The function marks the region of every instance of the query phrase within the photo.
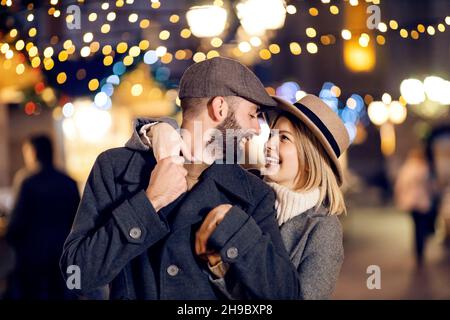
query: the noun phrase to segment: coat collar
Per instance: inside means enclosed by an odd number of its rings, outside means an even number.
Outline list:
[[[202,183],[206,179],[213,179],[219,188],[247,203],[251,205],[253,196],[251,192],[246,172],[239,164],[224,164],[214,163],[202,173],[199,183]],[[127,184],[141,184],[145,178],[149,176],[156,163],[155,159],[152,152],[142,152],[136,151],[133,154],[122,177],[123,182]]]
[[[250,205],[253,201],[253,197],[252,193],[250,189],[249,183],[246,172],[240,165],[236,164],[224,164],[214,163],[202,174],[202,178],[207,179],[213,179],[219,187],[227,192],[232,194],[236,197]]]
[[[145,178],[148,177],[156,164],[156,161],[153,155],[153,152],[149,152],[135,151],[131,157],[125,170],[122,176],[122,181],[127,184],[138,184],[142,183]]]

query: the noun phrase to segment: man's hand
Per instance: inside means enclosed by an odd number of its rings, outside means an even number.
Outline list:
[[[203,258],[207,259],[214,264],[216,264],[217,258],[213,253],[213,251],[207,249],[207,242],[209,238],[216,228],[218,224],[220,224],[226,215],[233,206],[229,204],[222,204],[213,209],[209,212],[201,226],[197,232],[196,231],[195,248],[196,254]]]
[[[155,158],[158,162],[165,158],[173,156],[180,156],[180,152],[184,156],[186,160],[191,161],[191,153],[187,146],[181,137],[178,131],[169,124],[164,122],[162,122],[155,125],[150,128],[151,136],[151,142],[153,151]]]
[[[187,184],[186,179],[187,171],[183,166],[184,161],[183,157],[177,156],[171,156],[163,159],[156,164],[151,174],[149,185],[146,192],[148,198],[157,212],[162,208],[166,206],[179,197],[183,193],[187,191]]]

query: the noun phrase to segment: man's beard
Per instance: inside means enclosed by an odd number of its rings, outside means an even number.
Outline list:
[[[243,138],[249,138],[254,134],[249,130],[244,130],[238,123],[234,112],[230,111],[225,120],[216,127],[216,134],[212,136],[210,140],[207,142],[206,147],[214,152],[214,158],[219,161],[221,160],[226,163],[237,163],[242,156],[244,149],[240,147],[240,143]],[[217,134],[220,134],[222,138],[218,140]]]

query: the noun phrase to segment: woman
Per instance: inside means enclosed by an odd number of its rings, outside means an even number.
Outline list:
[[[271,125],[272,133],[265,147],[266,164],[262,171],[265,180],[273,189],[276,195],[277,218],[283,241],[292,261],[298,272],[301,289],[301,299],[327,299],[332,295],[343,260],[342,228],[337,216],[346,211],[343,195],[339,188],[342,183],[342,170],[337,159],[349,146],[349,138],[344,125],[338,116],[320,99],[312,95],[308,95],[293,105],[279,98],[273,97],[279,103],[275,117]],[[226,279],[227,267],[222,263],[218,254],[211,253],[208,257],[209,267],[217,279],[213,280],[229,298],[244,298],[237,287],[229,288]],[[153,143],[154,150],[162,150],[159,141],[165,140],[160,136],[169,134],[168,125],[158,132],[163,125],[156,125],[151,128],[143,128],[149,132],[141,137],[144,142]]]

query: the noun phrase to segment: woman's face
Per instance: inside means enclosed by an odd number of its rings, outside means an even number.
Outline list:
[[[264,172],[266,181],[274,182],[287,187],[293,190],[295,189],[296,177],[299,170],[299,165],[297,145],[295,138],[293,124],[285,117],[280,117],[276,122],[274,126],[270,137],[266,144],[266,166]]]

